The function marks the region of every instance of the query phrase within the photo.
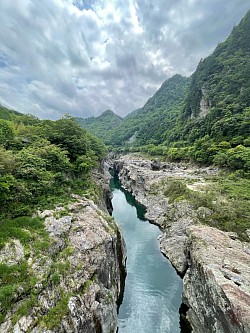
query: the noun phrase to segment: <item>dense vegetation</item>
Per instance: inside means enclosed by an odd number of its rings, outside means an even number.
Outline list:
[[[98,117],[82,118],[75,118],[81,125],[83,127],[103,140],[103,142],[114,147],[125,146],[130,146],[132,145],[137,147],[147,143],[152,144],[152,143],[157,144],[162,142],[164,129],[168,128],[169,129],[173,128],[178,114],[183,107],[183,102],[186,95],[190,79],[183,77],[180,75],[176,75],[165,81],[160,88],[146,103],[143,107],[132,112],[123,119],[118,116],[111,111],[106,111]]]
[[[62,217],[67,211],[67,203],[72,200],[71,192],[89,196],[94,199],[94,194],[98,195],[98,189],[91,176],[92,170],[98,166],[100,161],[106,154],[106,149],[99,139],[88,133],[72,118],[67,116],[56,121],[42,120],[30,115],[25,115],[0,107],[0,223],[0,251],[2,250],[2,256],[8,257],[8,251],[12,254],[12,249],[21,244],[25,252],[25,258],[18,263],[14,264],[0,263],[0,324],[4,321],[7,313],[18,300],[24,298],[23,302],[15,304],[15,314],[11,317],[14,324],[23,316],[28,315],[31,308],[36,307],[39,294],[37,287],[38,277],[27,261],[32,252],[32,259],[42,260],[52,246],[53,240],[49,238],[42,218],[31,216],[35,210],[61,205],[66,209],[58,212]],[[60,280],[69,268],[67,257],[69,253],[62,251],[58,259],[51,254],[53,261],[49,274],[43,277],[43,284],[50,283],[56,288]],[[69,296],[62,293],[61,298],[46,316],[40,316],[39,321],[43,320],[44,326],[50,328],[58,323],[68,309],[67,304]],[[67,246],[64,251],[68,251]]]
[[[250,33],[250,10],[224,43],[220,43],[209,57],[202,59],[191,78],[186,78],[176,75],[165,81],[159,90],[147,102],[141,109],[136,110],[123,119],[115,129],[109,127],[109,131],[100,135],[114,149],[125,151],[140,151],[156,155],[162,155],[174,161],[183,160],[189,160],[205,164],[214,164],[236,170],[250,171]],[[95,126],[91,129],[95,132]]]
[[[219,44],[213,54],[201,61],[192,77],[190,89],[186,99],[185,106],[180,115],[179,120],[173,131],[167,132],[165,144],[170,147],[181,149],[169,149],[169,155],[175,159],[182,158],[191,158],[198,162],[207,163],[213,163],[235,169],[242,169],[246,171],[250,171],[250,37],[249,33],[250,29],[250,13],[249,11],[238,26],[234,28],[228,39],[223,43]],[[201,103],[206,113],[201,112]]]
[[[122,121],[122,117],[119,116],[112,111],[110,110],[105,110],[100,116],[96,117],[83,118],[77,117],[75,119],[80,125],[91,133],[95,135],[103,141],[104,143],[108,143],[110,140],[109,138],[113,130],[115,130],[119,125]]]
[[[125,117],[120,126],[113,131],[109,143],[115,146],[131,144],[136,147],[146,144],[157,144],[161,143],[163,139],[164,129],[168,128],[170,130],[173,128],[178,114],[183,106],[183,101],[186,94],[189,83],[189,79],[181,76],[182,75],[176,75],[165,81],[160,88],[147,102],[142,108],[135,111]]]
[[[13,217],[28,214],[32,211],[33,207],[43,207],[54,201],[58,201],[60,197],[68,197],[73,189],[78,192],[91,189],[91,178],[89,177],[91,169],[97,166],[100,159],[105,155],[106,151],[104,145],[98,139],[81,128],[72,118],[68,116],[56,121],[44,120],[42,121],[35,117],[30,115],[23,115],[1,107],[0,110],[0,193],[1,217]]]

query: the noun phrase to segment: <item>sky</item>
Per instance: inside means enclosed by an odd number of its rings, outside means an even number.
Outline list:
[[[82,117],[97,116],[108,108],[122,116],[144,105],[165,80],[177,73],[188,76],[194,72],[200,59],[209,55],[219,43],[225,40],[234,26],[237,25],[250,7],[250,0],[94,0],[0,0],[0,104],[24,113],[31,113],[42,119],[57,119],[66,114]]]

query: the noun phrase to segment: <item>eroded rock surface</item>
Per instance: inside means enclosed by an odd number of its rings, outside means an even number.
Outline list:
[[[40,251],[38,256],[34,248],[28,250],[15,239],[4,246],[0,253],[0,260],[8,265],[26,260],[28,267],[29,274],[34,275],[35,283],[27,290],[21,286],[16,292],[15,300],[7,314],[4,321],[0,326],[0,333],[22,333],[26,332],[35,333],[73,333],[77,332],[86,333],[93,333],[100,332],[107,333],[116,332],[117,326],[117,303],[124,280],[124,266],[125,254],[123,241],[119,230],[110,217],[97,207],[92,201],[75,196],[73,202],[66,207],[59,207],[55,210],[40,212],[39,215],[45,218],[45,227],[48,233],[49,249],[44,251]],[[26,258],[23,256],[26,251]]]
[[[184,277],[184,285],[183,296],[190,307],[188,317],[192,323],[194,328],[194,332],[226,332],[230,333],[239,332],[250,332],[250,244],[241,242],[232,238],[225,233],[217,229],[205,226],[196,225],[187,228],[188,240],[187,246],[189,253],[189,267]]]
[[[250,244],[237,241],[237,235],[220,231],[214,228],[203,225],[199,222],[203,218],[208,216],[212,213],[205,206],[195,210],[185,199],[178,202],[169,203],[169,198],[164,194],[164,190],[170,179],[181,179],[190,180],[190,189],[195,190],[202,190],[206,186],[204,178],[217,173],[217,169],[209,168],[199,168],[189,165],[173,163],[161,163],[160,168],[152,168],[151,162],[135,155],[126,155],[121,157],[114,162],[115,168],[123,187],[134,195],[136,199],[147,208],[146,218],[159,225],[163,232],[159,238],[161,251],[167,256],[180,275],[184,277],[183,301],[189,308],[187,316],[193,328],[193,333],[227,333],[250,332]]]

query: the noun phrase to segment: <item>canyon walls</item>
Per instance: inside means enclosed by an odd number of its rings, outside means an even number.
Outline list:
[[[218,171],[211,167],[200,167],[182,164],[152,162],[135,155],[125,155],[115,160],[114,164],[116,172],[124,188],[133,194],[137,200],[146,207],[147,212],[145,217],[160,227],[164,233],[159,240],[162,253],[169,258],[172,264],[183,278],[183,302],[188,308],[187,317],[191,324],[194,333],[231,333],[250,332],[250,244],[237,239],[237,234],[230,232],[224,232],[200,222],[210,218],[211,212],[207,207],[201,206],[195,209],[188,201],[181,197],[176,200],[171,200],[165,189],[170,181],[183,179],[189,188],[195,191],[202,191],[206,185],[205,178],[216,175]]]

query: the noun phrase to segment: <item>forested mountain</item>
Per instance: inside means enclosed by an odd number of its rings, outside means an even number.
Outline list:
[[[91,182],[90,172],[94,167],[98,166],[99,160],[105,155],[106,150],[101,141],[80,127],[80,126],[70,115],[56,121],[46,120],[40,120],[34,116],[26,115],[0,107],[0,203],[1,209],[0,216],[2,219],[6,217],[13,217],[31,213],[34,207],[42,207],[47,205],[51,202],[58,202],[65,199],[70,196],[72,190],[77,193],[90,190],[92,185]]]
[[[77,117],[75,119],[80,125],[91,133],[95,135],[100,138],[103,142],[107,143],[111,132],[117,128],[123,119],[112,111],[110,110],[105,110],[100,116],[96,117],[83,118]]]
[[[24,116],[23,114],[13,110],[9,110],[9,109],[0,105],[0,119],[10,120],[15,119],[19,116]]]
[[[119,127],[116,128],[112,133],[110,137],[110,144],[119,145],[126,143],[130,138],[134,136],[133,145],[138,146],[148,143],[155,143],[157,144],[161,142],[164,129],[173,127],[175,123],[175,120],[183,105],[183,101],[186,95],[189,83],[189,79],[180,75],[176,75],[165,81],[159,89],[146,103],[142,108],[135,111],[124,118]]]
[[[179,120],[173,130],[166,132],[166,139],[165,143],[167,146],[186,148],[178,151],[170,150],[170,155],[174,156],[175,152],[180,157],[190,157],[197,161],[205,163],[216,163],[222,166],[228,166],[234,168],[250,169],[250,163],[250,54],[250,10],[237,27],[235,27],[226,41],[219,44],[213,53],[208,57],[200,62],[192,77],[190,88]]]
[[[111,111],[106,111],[98,117],[82,118],[76,118],[80,125],[99,137],[107,144],[114,146],[122,146],[128,144],[132,144],[135,146],[140,146],[149,143],[158,143],[162,142],[162,136],[164,129],[171,128],[175,125],[176,118],[183,108],[184,99],[186,95],[190,79],[179,75],[175,75],[164,82],[160,88],[156,92],[146,103],[143,107],[133,111],[124,118],[119,117]]]
[[[219,44],[213,53],[205,59],[201,60],[194,74],[189,78],[176,75],[165,81],[161,87],[155,94],[143,107],[129,114],[111,134],[109,143],[115,147],[132,151],[142,151],[154,154],[162,154],[173,160],[186,159],[204,163],[212,163],[236,169],[250,170],[250,33],[250,10],[239,24],[232,32],[225,42]]]

